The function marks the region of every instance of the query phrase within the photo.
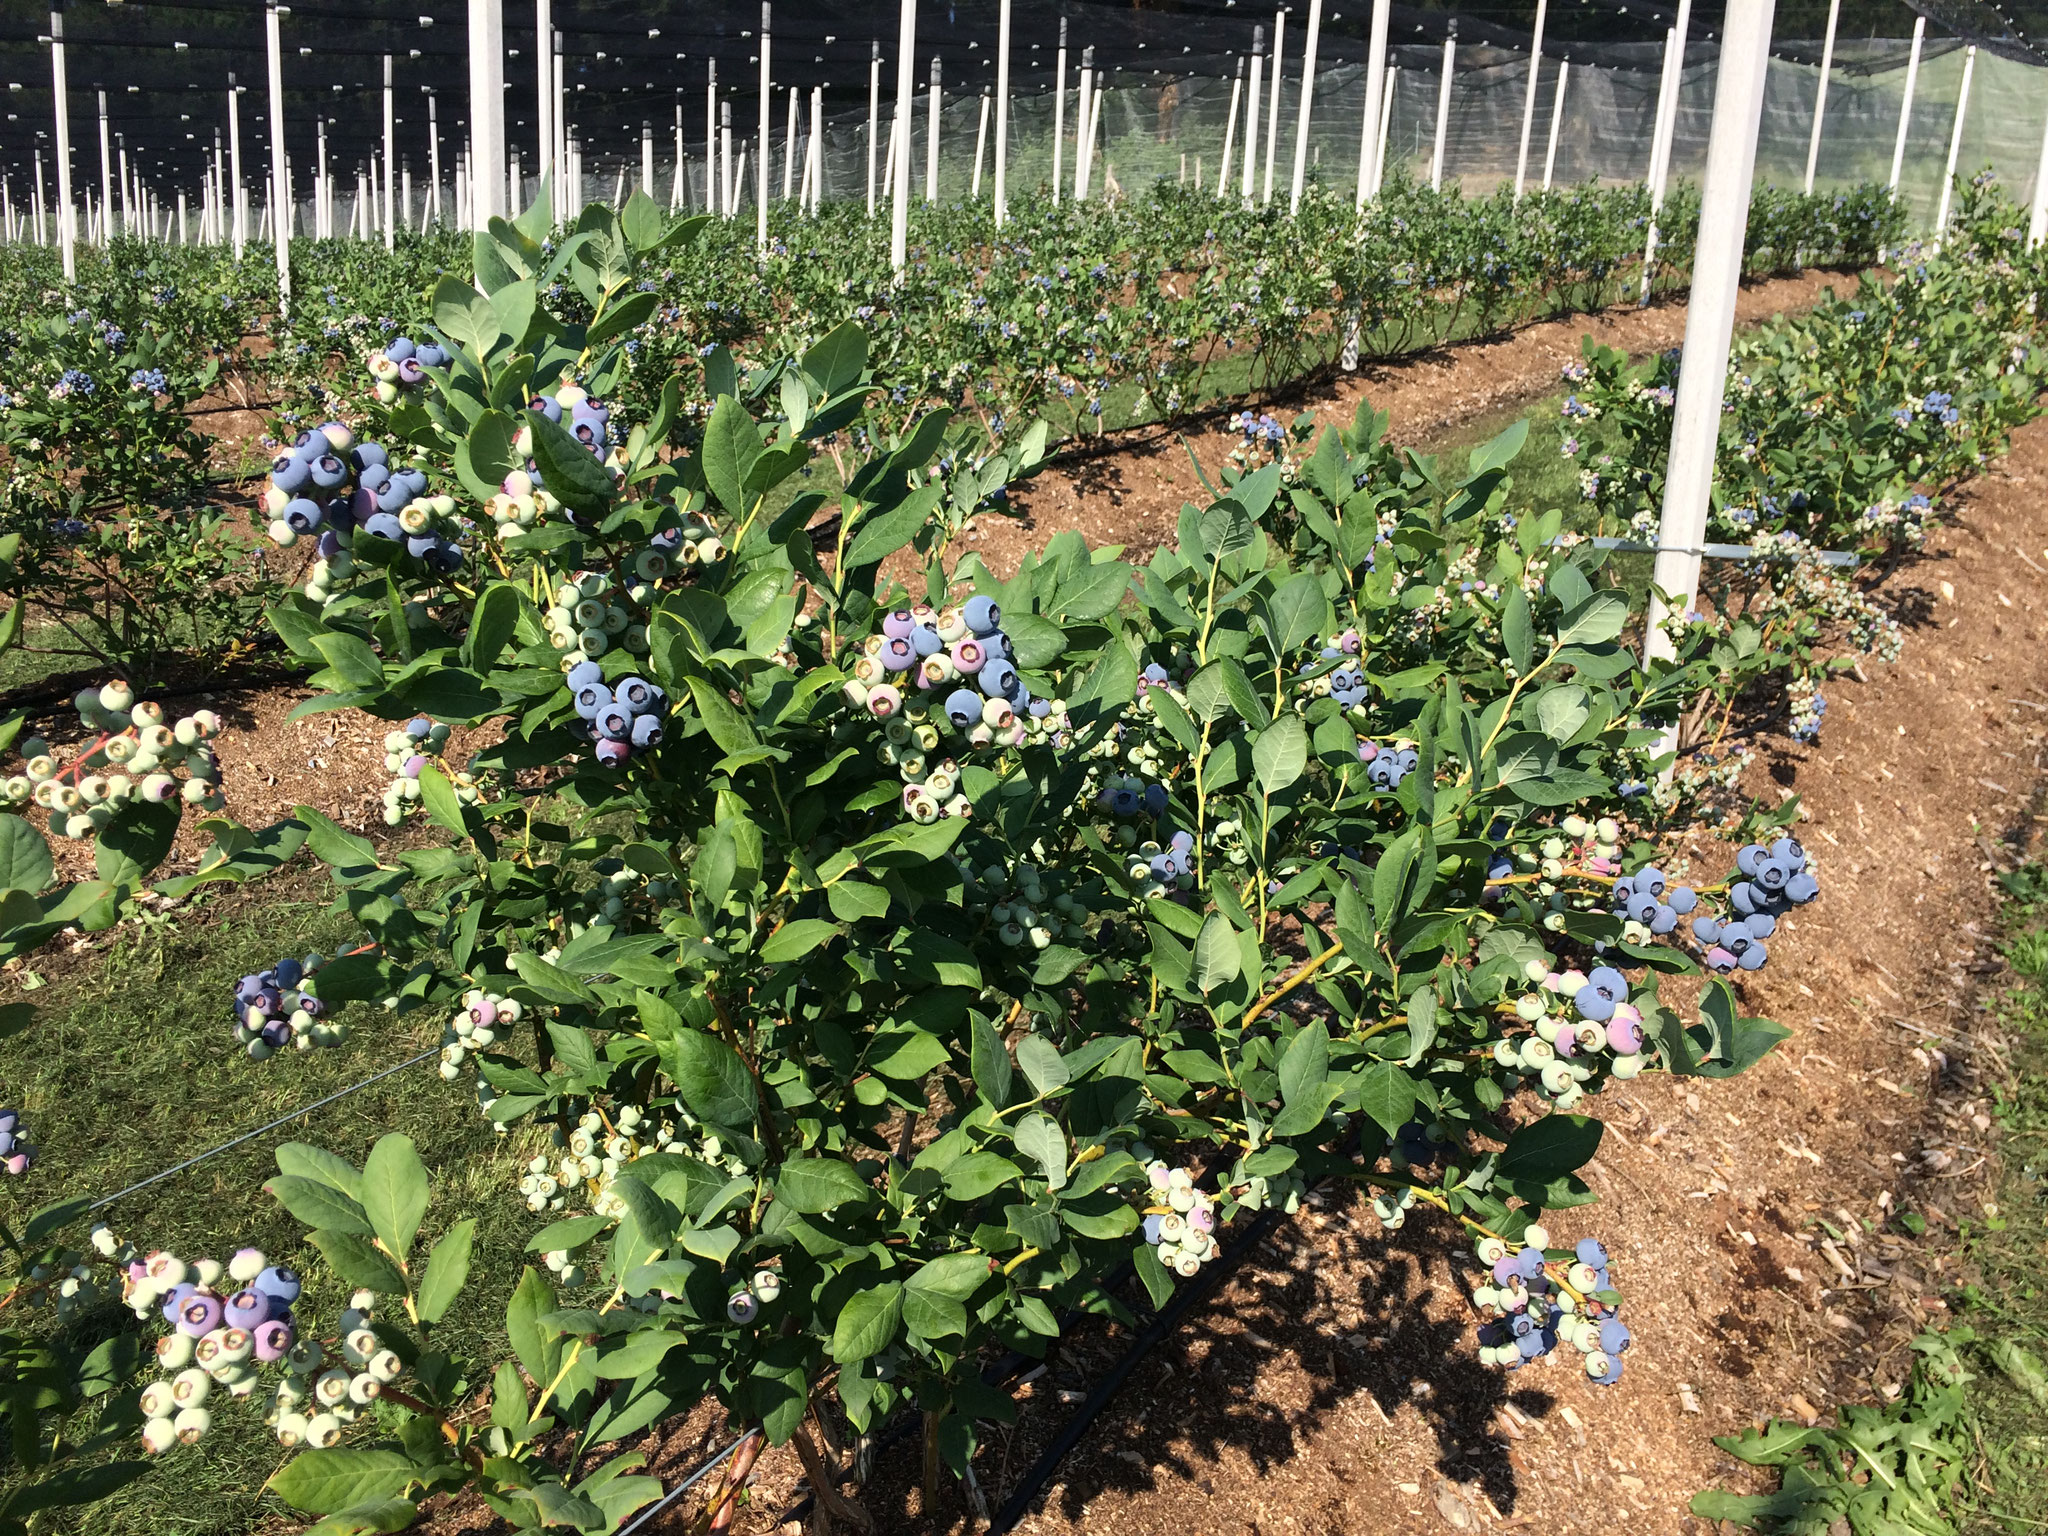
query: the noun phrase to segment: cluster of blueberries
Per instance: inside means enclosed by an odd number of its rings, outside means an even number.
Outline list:
[[[1165,785],[1133,774],[1113,774],[1106,777],[1095,798],[1096,805],[1121,820],[1128,820],[1142,816],[1156,819],[1168,809],[1169,793]]]
[[[1646,928],[1652,935],[1663,936],[1674,932],[1681,917],[1691,914],[1699,904],[1697,894],[1688,887],[1670,884],[1663,873],[1653,865],[1646,865],[1631,875],[1616,881],[1612,892],[1615,913]]]
[[[595,744],[594,755],[598,763],[609,768],[621,765],[637,750],[649,750],[663,739],[663,716],[668,702],[664,691],[657,685],[634,675],[622,679],[614,686],[606,685],[599,663],[587,659],[574,665],[566,675],[575,712]]]
[[[1015,646],[1001,628],[1001,609],[993,599],[977,594],[958,607],[935,612],[927,604],[893,611],[884,616],[881,635],[870,637],[853,666],[847,695],[879,718],[888,718],[902,709],[904,681],[930,694],[953,684],[942,699],[942,712],[955,731],[972,737],[977,726],[987,726],[992,736],[1016,730],[1016,714],[1025,710],[1042,717],[1051,711],[1048,701],[1034,700],[1014,665]]]
[[[778,1298],[781,1290],[781,1278],[775,1270],[763,1268],[754,1272],[750,1280],[736,1287],[728,1299],[727,1316],[734,1325],[747,1326],[755,1322],[764,1306],[771,1304]]]
[[[1480,1284],[1473,1293],[1474,1305],[1494,1318],[1479,1327],[1480,1362],[1514,1369],[1551,1353],[1561,1341],[1581,1351],[1586,1377],[1598,1386],[1619,1382],[1623,1372],[1621,1356],[1631,1343],[1631,1331],[1616,1317],[1616,1306],[1600,1299],[1598,1293],[1611,1293],[1607,1253],[1597,1239],[1584,1239],[1576,1245],[1574,1260],[1561,1278],[1552,1274],[1545,1251],[1550,1235],[1539,1225],[1531,1225],[1524,1234],[1524,1246],[1515,1252],[1499,1237],[1484,1237],[1477,1243],[1477,1257],[1490,1269],[1492,1284]]]
[[[436,525],[454,515],[455,500],[446,494],[429,495],[427,472],[416,465],[394,464],[385,448],[372,442],[358,442],[347,424],[336,421],[303,431],[289,448],[274,459],[265,504],[272,516],[268,535],[281,547],[291,547],[301,535],[318,534],[318,555],[330,564],[344,548],[343,535],[357,533],[404,545],[406,552],[438,573],[450,573],[463,565],[461,548]]]
[[[300,1338],[293,1307],[303,1291],[299,1276],[288,1267],[270,1264],[260,1250],[242,1249],[224,1266],[211,1258],[190,1262],[163,1250],[127,1263],[122,1297],[140,1319],[156,1311],[173,1330],[156,1343],[157,1364],[167,1375],[145,1388],[140,1396],[143,1446],[154,1454],[200,1440],[212,1426],[208,1400],[216,1386],[237,1398],[253,1393],[261,1366],[282,1361],[291,1374],[278,1389],[279,1411],[309,1395],[366,1405],[381,1384],[399,1375],[399,1358],[345,1312],[345,1354],[362,1367],[369,1384],[358,1389],[352,1372],[336,1371],[311,1382],[325,1353],[315,1338]],[[316,1432],[300,1415],[296,1427],[274,1418],[282,1442],[331,1445],[341,1437],[341,1418],[334,1416]]]
[[[37,1156],[37,1149],[25,1141],[19,1111],[9,1108],[0,1110],[0,1160],[0,1164],[10,1176],[23,1176],[33,1165]]]
[[[1819,893],[1818,881],[1808,869],[1805,851],[1797,841],[1786,836],[1769,845],[1750,844],[1737,851],[1737,871],[1745,877],[1729,886],[1729,904],[1738,915],[1722,922],[1709,917],[1696,918],[1691,928],[1695,939],[1707,947],[1705,961],[1717,972],[1760,969],[1766,962],[1765,941],[1775,933],[1778,918],[1793,907],[1814,901]]]
[[[511,1030],[523,1016],[523,1007],[516,999],[493,992],[473,990],[466,995],[463,1008],[452,1016],[443,1033],[439,1075],[446,1081],[454,1081],[468,1052],[486,1050],[495,1044],[499,1031]]]
[[[1413,747],[1397,747],[1383,748],[1370,741],[1361,741],[1358,750],[1360,760],[1367,765],[1367,780],[1375,789],[1390,793],[1396,792],[1405,778],[1419,766],[1419,751]]]
[[[96,738],[68,763],[60,763],[50,742],[33,736],[19,743],[25,770],[0,782],[0,794],[10,803],[32,802],[50,812],[50,832],[73,839],[88,839],[110,823],[123,805],[137,799],[157,804],[175,802],[210,810],[222,807],[220,763],[210,743],[222,728],[218,716],[206,708],[173,720],[155,701],[138,701],[130,684],[118,679],[97,688],[84,688],[72,700],[81,725]]]
[[[1131,879],[1140,884],[1142,894],[1149,898],[1164,895],[1176,890],[1192,888],[1196,879],[1195,841],[1192,833],[1183,830],[1174,832],[1164,847],[1153,841],[1141,842],[1131,852],[1126,870]]]
[[[425,368],[445,366],[451,359],[448,350],[431,341],[416,341],[402,334],[390,340],[381,352],[372,354],[368,360],[368,368],[378,385],[377,394],[380,401],[388,405],[394,402],[400,389],[416,389],[426,380]]]
[[[1329,638],[1321,649],[1317,660],[1303,665],[1299,670],[1305,674],[1326,662],[1335,661],[1341,663],[1327,673],[1302,683],[1302,691],[1310,696],[1335,698],[1345,709],[1360,708],[1366,703],[1368,689],[1366,675],[1361,667],[1345,659],[1360,656],[1364,643],[1354,627]]]
[[[418,803],[421,795],[420,778],[423,770],[431,764],[446,776],[460,803],[475,804],[481,795],[475,777],[467,771],[454,769],[442,755],[452,735],[451,727],[423,716],[414,718],[402,729],[387,733],[383,740],[386,770],[393,776],[382,793],[383,822],[394,827],[403,823],[407,806]]]
[[[289,1045],[301,1050],[342,1045],[349,1035],[346,1024],[325,1022],[326,1007],[313,991],[312,977],[326,962],[320,954],[310,954],[301,959],[287,956],[262,972],[245,975],[237,982],[231,1011],[237,1042],[244,1045],[251,1060],[263,1061]]]
[[[1171,1167],[1162,1160],[1153,1160],[1146,1168],[1150,1201],[1142,1220],[1144,1240],[1155,1249],[1162,1266],[1183,1279],[1195,1277],[1204,1263],[1213,1261],[1221,1252],[1214,1235],[1218,1223],[1214,1198],[1197,1187],[1188,1169]]]

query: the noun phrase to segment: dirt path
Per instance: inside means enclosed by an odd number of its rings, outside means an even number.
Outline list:
[[[1799,832],[1821,870],[1824,899],[1789,922],[1767,970],[1743,981],[1744,1006],[1795,1031],[1765,1063],[1733,1084],[1692,1087],[1658,1075],[1590,1101],[1609,1131],[1590,1177],[1604,1203],[1555,1222],[1567,1242],[1592,1234],[1609,1243],[1636,1343],[1620,1386],[1594,1390],[1557,1357],[1509,1377],[1478,1366],[1464,1298],[1472,1267],[1447,1223],[1422,1218],[1389,1240],[1359,1202],[1337,1197],[1285,1227],[1216,1299],[1151,1357],[1073,1455],[1024,1532],[1143,1536],[1533,1529],[1594,1532],[1705,1529],[1683,1512],[1692,1491],[1740,1478],[1709,1439],[1757,1419],[1896,1391],[1910,1372],[1908,1341],[1954,1279],[1886,1214],[1910,1207],[1929,1223],[1929,1245],[1979,1212],[1980,1110],[1941,1068],[1965,1040],[1976,987],[1990,969],[1991,873],[2032,818],[2048,732],[2048,506],[2048,420],[2020,431],[2011,457],[1956,501],[1928,553],[1878,590],[1913,629],[1902,664],[1829,685],[1832,707],[1819,747],[1790,747],[1758,770],[1756,792],[1798,792],[1810,817]],[[1122,1341],[1098,1338],[1035,1383],[1010,1444],[990,1458],[1014,1471],[1027,1465]],[[950,1509],[918,1521],[916,1496],[881,1483],[876,1511],[885,1526],[956,1530]]]
[[[1647,309],[1630,306],[1541,322],[1492,340],[1467,343],[1364,368],[1329,385],[1284,394],[1268,408],[1284,423],[1311,406],[1321,421],[1349,422],[1362,397],[1391,414],[1391,432],[1402,444],[1424,443],[1444,429],[1556,387],[1561,367],[1579,357],[1584,335],[1639,356],[1682,342],[1687,308],[1682,299],[1666,299]],[[1220,484],[1220,467],[1240,440],[1223,418],[1181,433],[1170,432],[1094,457],[1071,457],[1043,473],[1015,496],[1022,517],[978,519],[964,546],[1006,579],[1022,555],[1064,529],[1078,528],[1093,546],[1123,545],[1140,564],[1173,532],[1182,503],[1207,499],[1189,457],[1190,447],[1212,483]],[[1853,274],[1810,273],[1746,285],[1739,298],[1738,321],[1745,324],[1812,305],[1826,288],[1853,289]]]

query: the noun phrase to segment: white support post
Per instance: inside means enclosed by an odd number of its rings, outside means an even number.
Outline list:
[[[274,245],[281,316],[288,313],[290,300],[289,244],[293,201],[286,155],[280,16],[277,0],[266,0],[265,25],[268,70],[269,122]]]
[[[680,213],[684,207],[687,193],[686,159],[684,146],[681,103],[679,98],[674,107],[673,151],[674,163],[671,186],[670,213]]]
[[[1448,118],[1451,104],[1455,64],[1456,42],[1456,22],[1453,18],[1444,44],[1434,134],[1431,177],[1431,190],[1441,192],[1447,139]]]
[[[1059,26],[1054,87],[1055,99],[1054,103],[1055,115],[1052,150],[1051,193],[1052,202],[1056,207],[1061,199],[1062,155],[1064,141],[1067,92],[1068,47],[1067,19],[1062,15]]]
[[[1974,44],[1966,46],[1963,69],[1934,227],[1934,238],[1938,243],[1945,234],[1959,158],[1977,48]]]
[[[1311,127],[1311,112],[1322,16],[1322,0],[1311,0],[1302,63],[1300,98],[1297,118],[1295,148],[1290,187],[1290,214],[1298,213],[1304,189]]]
[[[1261,92],[1264,76],[1265,33],[1263,25],[1255,25],[1254,29],[1246,112],[1247,129],[1240,182],[1240,197],[1248,203],[1253,197],[1259,138]],[[1083,112],[1085,132],[1087,112]]]
[[[807,170],[810,187],[809,211],[814,217],[821,211],[825,188],[825,132],[823,114],[823,86],[813,86],[811,100],[811,130],[807,156]]]
[[[443,222],[443,207],[441,197],[441,151],[437,112],[437,92],[430,91],[428,95],[429,137],[429,171],[431,183],[428,201],[428,212],[432,222],[438,225]]]
[[[125,143],[125,134],[116,134],[120,217],[119,231],[133,238],[140,219],[140,210],[133,197],[130,168]],[[113,203],[109,203],[110,229]]]
[[[1668,168],[1673,145],[1692,0],[1679,0],[1676,23],[1668,35],[1664,77],[1660,89],[1658,124],[1653,143],[1650,189],[1652,215],[1648,228],[1641,275],[1640,302],[1647,306],[1652,296],[1656,252],[1661,233],[1657,221],[1668,183]]]
[[[1551,191],[1560,136],[1563,108],[1569,71],[1569,61],[1560,59],[1553,101],[1553,109],[1545,157],[1542,188],[1546,192]]]
[[[1816,88],[1816,95],[1802,190],[1809,196],[1813,193],[1840,9],[1841,0],[1830,0],[1822,56]]]
[[[1671,614],[1689,611],[1696,593],[1710,503],[1768,63],[1773,0],[1728,0],[1683,349],[1685,365],[1680,375],[1646,628],[1647,658],[1670,660],[1676,655],[1665,624]]]
[[[759,96],[758,109],[756,243],[758,251],[765,253],[767,245],[772,88],[771,65],[772,21],[770,0],[763,0],[759,41]]]
[[[242,260],[247,238],[248,208],[242,161],[239,127],[239,89],[231,73],[228,91],[230,168],[232,208],[232,241],[234,258],[238,264]]]
[[[881,56],[879,40],[871,41],[871,48],[866,153],[866,203],[868,216],[871,220],[876,212]]]
[[[786,203],[796,194],[796,159],[798,139],[800,89],[792,84],[788,89],[787,120],[782,185],[782,198]]]
[[[326,144],[326,121],[324,113],[316,114],[316,167],[314,189],[314,238],[323,239],[331,237]]]
[[[1896,197],[1901,175],[1908,136],[1913,101],[1927,21],[1924,16],[1917,16],[1915,21],[1887,189]]]
[[[719,138],[719,104],[717,90],[717,64],[715,58],[708,61],[705,107],[706,159],[705,202],[707,212],[723,218],[726,211],[726,199],[720,178],[721,156]]]
[[[1543,37],[1547,15],[1547,0],[1538,0],[1533,27],[1528,79],[1525,92],[1514,183],[1514,198],[1518,202],[1523,194],[1542,62]]]
[[[719,103],[720,123],[720,155],[722,180],[721,189],[722,216],[728,219],[736,217],[738,189],[734,170],[732,144],[731,101]]]
[[[552,0],[535,0],[535,44],[537,105],[536,120],[536,173],[552,188],[557,180],[554,76],[553,49]]]
[[[643,121],[641,138],[640,171],[640,190],[651,199],[653,194],[654,172],[654,143],[651,123]]]
[[[393,56],[387,53],[383,57],[383,113],[382,210],[383,239],[386,250],[395,248],[394,186],[397,157],[395,122],[394,78]],[[479,114],[472,103],[472,120]]]
[[[1386,60],[1391,0],[1374,0],[1368,45],[1355,207],[1362,209],[1367,198],[1375,192],[1379,183],[1381,126],[1385,116],[1383,103],[1388,98]]]
[[[400,191],[399,214],[401,226],[409,231],[415,228],[412,219],[412,182],[409,158],[401,155],[400,170]],[[518,164],[516,154],[513,159],[513,185],[518,186],[517,168]]]
[[[97,91],[98,105],[98,126],[101,168],[101,207],[103,212],[111,208],[113,195],[113,175],[109,136],[109,122],[104,88]],[[102,244],[111,231],[103,230]]]
[[[34,205],[35,209],[36,239],[39,246],[47,247],[52,243],[49,229],[48,200],[45,190],[42,152],[39,147],[34,154],[36,170],[35,194]],[[66,270],[67,281],[74,277],[67,251]],[[59,240],[61,244],[63,220],[60,213],[58,221],[60,231]],[[60,93],[58,100],[63,100]]]
[[[897,98],[894,128],[896,151],[892,177],[891,246],[891,270],[900,274],[907,260],[907,233],[910,178],[908,166],[914,84],[914,52],[916,40],[916,0],[900,0],[899,42],[897,60]]]
[[[2048,123],[2044,123],[2042,142],[2033,192],[2029,222],[2028,249],[2037,248],[2048,235]]]
[[[1381,113],[1377,134],[1374,194],[1379,193],[1388,159],[1393,109],[1397,96],[1400,67],[1392,64],[1386,71],[1386,84],[1381,103]]]
[[[1259,200],[1262,205],[1270,204],[1272,198],[1274,168],[1281,104],[1284,57],[1284,34],[1287,11],[1284,6],[1275,13],[1270,78],[1267,85],[1267,118],[1264,137],[1263,172]]]
[[[926,147],[925,201],[929,204],[936,204],[938,196],[940,120],[942,93],[942,58],[935,54],[931,63],[929,78]]]
[[[1079,72],[1073,196],[1076,202],[1087,201],[1090,177],[1095,93],[1098,87],[1093,66],[1093,45],[1083,48]],[[1245,178],[1248,195],[1251,174],[1248,147]]]
[[[176,200],[176,218],[177,242],[181,247],[190,244],[187,217],[187,195],[185,189],[179,188]]]
[[[625,203],[626,167],[622,164],[616,174],[614,194],[611,205],[616,210],[622,210]]]
[[[573,201],[564,204],[560,190],[566,173],[568,132],[564,49],[565,43],[563,33],[557,28],[551,37],[554,143],[552,153],[552,163],[555,182],[554,206],[558,222],[567,222],[568,215],[580,211]]]
[[[217,127],[214,132],[212,193],[213,211],[213,244],[228,244],[231,238],[226,176],[221,134]]]
[[[987,133],[991,112],[992,104],[989,92],[985,88],[980,97],[980,107],[976,138],[976,144],[969,200],[978,200],[985,158]]]
[[[1007,218],[1007,161],[1010,87],[1009,80],[1011,37],[1011,0],[999,0],[997,77],[995,112],[995,152],[993,176],[994,224],[1000,228]]]
[[[1244,84],[1244,60],[1241,54],[1237,60],[1230,101],[1226,119],[1226,129],[1216,194],[1221,199],[1226,193],[1232,159],[1238,115]]]
[[[468,116],[470,139],[467,182],[471,228],[485,230],[490,219],[508,212],[502,205],[507,164],[504,101],[504,0],[468,0],[469,97]]]

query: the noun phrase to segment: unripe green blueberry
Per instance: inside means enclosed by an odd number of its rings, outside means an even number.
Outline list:
[[[160,1381],[151,1383],[143,1389],[138,1401],[140,1410],[147,1419],[167,1418],[175,1414],[179,1405],[171,1381]]]
[[[179,1442],[174,1420],[169,1417],[152,1417],[143,1426],[141,1439],[145,1450],[151,1454],[163,1454]]]
[[[330,1411],[314,1415],[308,1422],[304,1434],[304,1444],[315,1449],[325,1449],[333,1446],[341,1439],[342,1427],[339,1417]]]
[[[1551,1238],[1547,1228],[1539,1223],[1532,1223],[1524,1229],[1523,1241],[1526,1246],[1538,1249],[1546,1249],[1550,1246]]]

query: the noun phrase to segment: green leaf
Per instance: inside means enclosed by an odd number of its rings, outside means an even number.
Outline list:
[[[707,487],[732,517],[744,518],[750,501],[744,489],[764,448],[756,423],[736,398],[722,393],[715,403],[701,443],[699,459]]]
[[[1435,1042],[1438,1032],[1438,1001],[1433,985],[1424,985],[1411,994],[1407,1001],[1408,1029],[1410,1040],[1410,1051],[1403,1064],[1411,1069],[1419,1064],[1424,1054]]]
[[[46,838],[21,815],[0,816],[0,889],[19,890],[33,894],[43,892],[54,880],[54,864]]]
[[[663,1060],[690,1110],[701,1119],[726,1127],[743,1128],[753,1125],[758,1106],[757,1091],[743,1061],[733,1047],[721,1038],[698,1030],[687,1030],[673,1037],[662,1049]]]
[[[1329,1073],[1328,1036],[1320,1021],[1312,1020],[1299,1029],[1281,1057],[1278,1069],[1278,1078],[1283,1101],[1290,1106],[1320,1100]]]
[[[1134,1268],[1145,1287],[1155,1310],[1163,1307],[1173,1294],[1174,1280],[1159,1258],[1155,1246],[1141,1242],[1133,1251]]]
[[[999,1033],[989,1019],[976,1012],[971,1020],[971,1071],[975,1084],[990,1105],[999,1108],[1008,1104],[1013,1079],[1010,1060]]]
[[[1535,640],[1531,607],[1527,596],[1518,585],[1511,590],[1502,610],[1502,638],[1509,657],[1519,675],[1527,675],[1534,662]]]
[[[95,866],[100,879],[112,885],[133,885],[149,877],[171,851],[181,820],[181,806],[176,803],[154,803],[137,799],[121,806],[107,825],[98,833],[95,845]],[[18,824],[19,818],[9,818],[9,824]]]
[[[848,318],[804,352],[799,361],[800,370],[826,398],[837,396],[859,383],[867,367],[868,343],[865,332],[855,320]]]
[[[506,645],[516,633],[523,600],[520,590],[508,582],[496,581],[487,586],[479,596],[463,646],[463,660],[469,668],[485,673],[495,666]]]
[[[1206,997],[1212,991],[1234,980],[1241,974],[1242,956],[1235,929],[1220,912],[1211,912],[1205,920],[1194,944],[1191,984]]]
[[[383,689],[385,677],[382,660],[366,641],[354,635],[337,631],[324,631],[312,636],[312,642],[333,677],[350,689],[375,692]]]
[[[424,1276],[418,1290],[417,1307],[421,1319],[428,1324],[439,1322],[461,1291],[469,1275],[476,1222],[471,1218],[458,1223],[435,1244],[430,1252]]]
[[[1381,1061],[1367,1068],[1358,1078],[1358,1097],[1360,1110],[1369,1116],[1391,1136],[1413,1117],[1417,1100],[1417,1091],[1414,1079],[1396,1063]]]
[[[1499,1177],[1544,1183],[1574,1172],[1591,1160],[1599,1145],[1604,1128],[1598,1119],[1553,1112],[1513,1133],[1498,1159],[1496,1170]]]
[[[294,1509],[313,1514],[331,1514],[357,1505],[395,1497],[419,1477],[419,1470],[409,1456],[394,1450],[336,1448],[304,1450],[285,1463],[266,1486]]]
[[[795,919],[786,923],[769,938],[760,951],[762,960],[772,964],[801,960],[830,941],[842,931],[840,924],[818,919]]]
[[[387,1256],[364,1237],[333,1230],[320,1230],[309,1234],[309,1240],[321,1253],[336,1276],[348,1285],[367,1288],[381,1295],[403,1296],[407,1288],[403,1276]]]
[[[295,1218],[310,1228],[367,1236],[373,1235],[374,1229],[362,1205],[330,1184],[295,1175],[281,1175],[268,1180],[263,1187]]]
[[[523,468],[523,462],[515,452],[516,425],[508,413],[491,408],[480,413],[472,424],[465,439],[457,444],[454,455],[454,466],[466,489],[479,501],[488,502],[500,492],[504,481],[514,468]]]
[[[433,823],[458,837],[467,836],[468,829],[463,816],[461,803],[451,783],[435,766],[430,763],[422,766],[418,775],[420,802]]]
[[[863,1206],[874,1198],[874,1191],[848,1163],[830,1157],[804,1157],[785,1162],[777,1175],[775,1186],[776,1198],[798,1212],[809,1214],[828,1214],[843,1205]]]
[[[278,1146],[274,1155],[280,1173],[325,1185],[353,1201],[360,1201],[361,1175],[354,1165],[334,1153],[305,1143],[287,1142]]]
[[[1565,684],[1546,689],[1538,697],[1536,703],[1537,718],[1540,728],[1549,739],[1560,744],[1567,743],[1591,715],[1590,696],[1584,687],[1574,684]]]
[[[556,1294],[552,1285],[544,1276],[530,1266],[525,1268],[506,1309],[506,1334],[514,1352],[529,1378],[544,1385],[553,1380],[560,1352],[559,1339],[539,1320],[556,1309]]]
[[[610,510],[616,492],[610,471],[570,432],[538,411],[527,410],[524,421],[531,430],[531,456],[541,472],[546,490],[570,510],[587,517],[600,518]]]
[[[1017,1064],[1040,1096],[1052,1094],[1069,1081],[1069,1071],[1056,1046],[1042,1036],[1028,1033],[1018,1041],[1015,1050]]]
[[[877,1355],[894,1341],[901,1327],[903,1304],[903,1286],[897,1281],[887,1281],[855,1294],[837,1314],[828,1351],[833,1360],[843,1366],[853,1365]]]
[[[430,1200],[428,1176],[411,1138],[399,1133],[390,1133],[378,1138],[366,1160],[363,1172],[361,1202],[380,1242],[392,1257],[402,1263],[410,1249]]]
[[[595,1365],[595,1373],[601,1380],[631,1380],[654,1368],[671,1350],[687,1341],[683,1333],[659,1328],[644,1328],[628,1333],[621,1339],[608,1343]]]
[[[1571,609],[1561,620],[1557,642],[1559,646],[1572,645],[1595,645],[1616,639],[1626,626],[1629,610],[1627,598],[1616,591],[1595,592]]]
[[[1254,770],[1261,788],[1269,796],[1281,792],[1298,779],[1306,765],[1308,754],[1308,742],[1305,724],[1300,716],[1290,712],[1259,734],[1252,751]]]
[[[1067,1141],[1058,1124],[1045,1114],[1035,1111],[1021,1118],[1014,1134],[1015,1143],[1021,1153],[1037,1162],[1044,1174],[1049,1188],[1056,1191],[1064,1187],[1067,1179]]]

